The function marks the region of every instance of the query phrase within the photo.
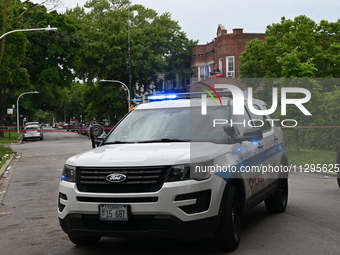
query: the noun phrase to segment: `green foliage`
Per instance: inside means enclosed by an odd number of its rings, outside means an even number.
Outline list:
[[[35,108],[41,108],[47,111],[53,111],[61,105],[67,96],[65,94],[72,84],[75,77],[72,70],[78,66],[79,62],[79,51],[83,44],[83,40],[78,34],[79,26],[73,21],[65,15],[56,13],[56,11],[48,12],[45,7],[40,6],[28,15],[26,15],[26,19],[29,20],[32,26],[43,27],[49,26],[58,28],[58,32],[38,33],[27,33],[27,37],[31,43],[28,46],[27,57],[25,60],[25,66],[29,72],[31,77],[31,83],[40,94],[39,98],[36,102]]]
[[[73,117],[84,120],[95,116],[100,119],[108,118],[113,122],[117,121],[127,112],[127,92],[118,84],[100,84],[95,81],[102,79],[114,79],[129,84],[131,76],[132,93],[137,83],[139,89],[146,91],[151,83],[161,83],[158,77],[159,73],[166,74],[167,79],[174,79],[191,75],[190,61],[190,49],[196,42],[189,40],[176,21],[172,20],[169,13],[159,14],[155,11],[140,5],[132,5],[129,0],[90,0],[84,6],[68,10],[65,14],[60,14],[55,11],[48,11],[45,6],[26,1],[0,0],[0,16],[4,24],[2,33],[17,29],[38,28],[49,26],[59,28],[56,32],[37,31],[26,33],[13,33],[6,37],[6,44],[0,43],[0,124],[1,124],[6,107],[15,103],[20,94],[27,91],[39,91],[40,94],[25,96],[20,99],[20,113],[30,119],[49,120],[52,114],[58,121],[63,120],[69,121]],[[85,83],[72,82],[76,79]]]
[[[5,157],[5,155],[9,155],[14,153],[14,152],[11,148],[6,146],[2,146],[0,145],[0,157],[2,160],[0,162],[0,168],[5,164],[10,157],[8,156]],[[0,142],[1,144],[1,140],[2,140],[4,139],[0,138]]]
[[[82,41],[77,35],[78,26],[70,21],[66,15],[59,14],[55,11],[50,12],[43,6],[26,1],[22,2],[18,1],[6,0],[0,7],[2,15],[2,35],[8,31],[19,29],[42,28],[49,26],[58,28],[58,32],[47,32],[39,31],[19,32],[11,33],[4,37],[0,46],[0,125],[3,122],[5,110],[9,105],[15,104],[16,100],[21,93],[29,91],[39,91],[39,96],[25,96],[20,99],[20,113],[33,119],[33,114],[40,109],[47,111],[57,110],[66,97],[64,88],[70,86],[74,77],[72,71],[77,65],[79,59],[77,50],[81,47]]]
[[[0,138],[0,144],[7,144],[14,143],[18,143],[19,139],[19,138],[21,135],[21,133],[17,133],[17,131],[4,131],[4,137]],[[3,154],[2,155],[6,154],[11,153],[13,152],[11,148],[3,146],[1,150],[0,148],[0,150]],[[1,159],[1,154],[0,157]],[[1,148],[1,145],[0,147]]]
[[[298,126],[325,126],[330,126],[334,128],[318,128],[286,129],[286,140],[288,144],[295,144],[297,150],[301,148],[314,149],[333,149],[340,142],[339,129],[334,127],[340,126],[339,105],[339,92],[340,80],[330,78],[339,78],[340,70],[340,20],[334,22],[322,21],[318,24],[305,16],[299,16],[292,20],[288,20],[283,17],[280,23],[267,26],[265,41],[255,40],[250,41],[241,57],[240,77],[244,83],[255,88],[264,87],[258,93],[259,97],[271,104],[271,87],[293,87],[306,88],[311,94],[311,100],[303,105],[311,112],[312,116],[306,116],[293,105],[287,107],[287,116],[281,116],[280,109],[274,114],[276,118],[293,119],[298,121]],[[300,98],[301,94],[290,93],[288,98]],[[273,81],[267,78],[279,78]],[[316,77],[324,79],[313,79]]]
[[[259,40],[254,40],[248,43],[245,51],[241,57],[242,66],[240,68],[240,76],[243,78],[272,78],[291,77],[307,78],[311,77],[328,78],[339,78],[340,58],[339,59],[340,50],[340,19],[336,22],[330,22],[323,20],[318,24],[309,18],[303,15],[297,17],[293,20],[288,20],[283,17],[281,22],[267,26],[265,43]]]
[[[101,83],[99,82],[94,84],[85,91],[84,95],[84,99],[85,107],[87,114],[86,118],[89,122],[89,120],[94,117],[99,121],[106,119],[108,119],[112,125],[118,122],[127,112],[127,93],[119,84],[113,83]]]
[[[81,26],[81,35],[85,42],[79,53],[80,60],[78,65],[75,69],[75,75],[89,86],[84,95],[84,108],[87,113],[87,118],[95,117],[99,119],[109,118],[114,124],[127,112],[127,93],[119,83],[98,83],[94,81],[104,79],[117,80],[129,85],[129,77],[131,71],[131,84],[138,84],[138,88],[143,91],[148,90],[150,85],[159,81],[158,74],[166,74],[168,79],[175,79],[176,75],[185,76],[191,74],[190,62],[191,58],[190,51],[195,42],[187,39],[185,34],[181,31],[178,22],[172,20],[169,13],[158,15],[158,13],[141,5],[130,5],[130,1],[124,0],[93,0],[87,2],[83,8],[78,7],[67,11],[68,18]],[[133,98],[135,86],[131,85],[131,97]]]

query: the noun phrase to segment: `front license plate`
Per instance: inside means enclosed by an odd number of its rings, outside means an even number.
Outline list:
[[[101,205],[99,206],[100,220],[103,221],[128,221],[128,206],[126,205]]]

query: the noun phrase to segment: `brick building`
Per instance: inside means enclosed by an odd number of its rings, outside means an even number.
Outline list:
[[[227,31],[223,25],[218,25],[217,36],[213,41],[205,45],[198,45],[193,47],[192,52],[192,67],[194,71],[194,75],[191,81],[193,83],[201,80],[205,80],[215,82],[216,78],[220,79],[220,83],[225,83],[231,80],[239,77],[240,57],[245,48],[247,42],[256,38],[265,41],[265,33],[243,33],[243,29],[237,28],[232,30],[234,31],[228,34]]]

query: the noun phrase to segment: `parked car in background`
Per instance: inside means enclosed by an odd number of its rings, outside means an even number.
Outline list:
[[[89,123],[84,123],[78,122],[75,127],[76,130],[75,131],[79,134],[83,135],[87,135],[88,131],[87,133]]]
[[[67,131],[70,131],[75,132],[76,130],[76,126],[78,122],[74,121],[70,121],[68,124]]]
[[[80,132],[83,127],[83,123],[79,122],[75,122],[73,125],[73,127],[71,131],[76,132],[79,134],[80,134]]]
[[[29,125],[25,127],[23,133],[23,141],[26,141],[28,139],[38,139],[43,140],[43,132],[40,126],[38,125]]]
[[[62,122],[57,122],[53,124],[53,127],[57,129],[63,129],[64,127],[64,123]]]

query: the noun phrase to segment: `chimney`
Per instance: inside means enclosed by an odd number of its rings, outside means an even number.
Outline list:
[[[243,34],[243,28],[236,28],[234,29],[233,30],[233,34]]]

